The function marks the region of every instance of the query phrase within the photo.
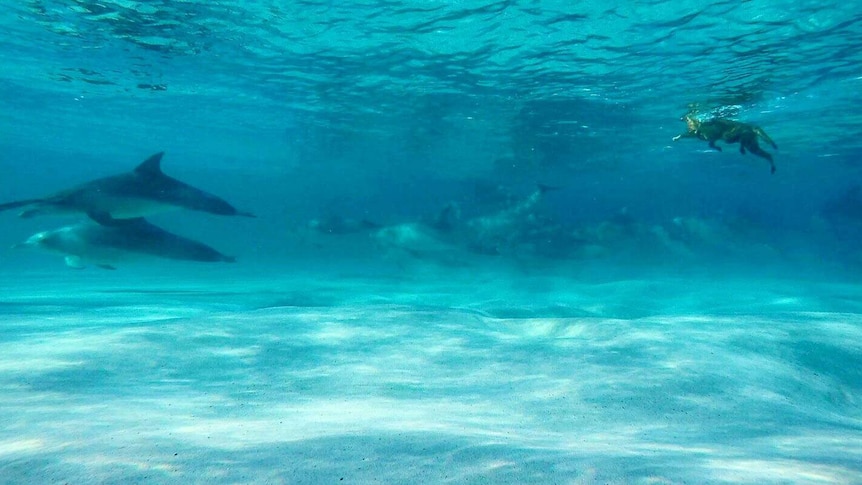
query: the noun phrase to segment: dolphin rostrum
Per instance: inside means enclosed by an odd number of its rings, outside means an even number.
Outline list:
[[[164,153],[160,152],[148,158],[131,172],[97,179],[43,198],[31,199],[0,204],[0,211],[23,207],[20,216],[26,218],[38,215],[84,213],[101,224],[109,224],[118,219],[132,219],[181,208],[221,215],[255,217],[252,213],[239,211],[223,199],[168,176],[162,172],[160,164]]]
[[[114,269],[114,264],[144,256],[181,260],[204,262],[235,262],[235,258],[227,256],[204,244],[169,232],[154,225],[141,218],[117,221],[111,225],[101,225],[89,221],[35,234],[15,247],[31,247],[60,253],[66,256],[66,264],[71,267],[82,268],[86,262],[107,269]]]

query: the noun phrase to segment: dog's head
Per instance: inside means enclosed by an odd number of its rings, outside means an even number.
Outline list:
[[[695,133],[699,128],[701,122],[695,118],[693,114],[689,113],[680,118],[680,120],[686,122],[687,127],[689,132]]]

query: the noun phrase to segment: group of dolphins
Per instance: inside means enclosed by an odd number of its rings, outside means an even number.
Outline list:
[[[536,229],[546,222],[538,217],[536,210],[546,193],[560,188],[537,183],[535,190],[527,197],[507,200],[503,208],[465,218],[457,203],[448,203],[435,217],[389,225],[381,225],[365,220],[346,219],[336,216],[312,220],[306,225],[309,232],[330,236],[337,236],[353,234],[368,234],[384,254],[394,256],[403,255],[414,260],[429,260],[446,265],[464,265],[464,256],[473,254],[497,256],[511,256],[517,253],[522,246],[528,246],[534,241]]]
[[[81,268],[87,263],[106,269],[114,269],[115,263],[137,256],[151,256],[170,259],[206,262],[234,262],[235,258],[223,254],[207,245],[167,231],[147,221],[145,217],[176,209],[188,209],[217,215],[255,217],[252,213],[239,211],[225,200],[166,175],[161,170],[162,151],[148,158],[132,171],[91,181],[46,197],[0,204],[0,211],[23,208],[20,216],[26,218],[41,215],[87,215],[89,220],[76,224],[38,233],[14,247],[31,247],[61,253],[70,267]]]
[[[62,253],[70,267],[81,268],[87,263],[113,270],[115,263],[132,257],[145,255],[171,259],[207,262],[232,262],[236,260],[204,244],[169,232],[148,222],[144,217],[180,208],[220,215],[254,217],[252,213],[239,211],[223,199],[168,176],[161,171],[161,152],[151,156],[130,172],[98,179],[43,198],[23,200],[0,204],[0,211],[23,207],[20,216],[25,218],[46,214],[85,214],[89,221],[35,234],[15,247],[31,247]],[[351,221],[338,218],[311,221],[309,228],[324,234],[342,234],[356,232],[371,232],[377,242],[387,250],[403,252],[415,258],[446,257],[459,247],[473,253],[502,254],[534,241],[537,232],[544,240],[547,235],[535,228],[542,225],[533,210],[545,193],[556,188],[540,184],[529,197],[502,210],[478,217],[463,219],[456,204],[447,206],[435,220],[382,226],[365,221]],[[772,156],[758,147],[758,136],[776,147],[775,143],[757,126],[725,119],[698,120],[693,112],[683,116],[689,130],[673,138],[694,137],[708,141],[710,146],[720,150],[714,142],[741,143],[741,153],[749,151],[768,160],[775,173]]]

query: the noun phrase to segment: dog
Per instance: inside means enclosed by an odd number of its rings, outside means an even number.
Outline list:
[[[747,150],[754,154],[767,160],[770,164],[772,175],[777,171],[771,154],[762,149],[758,143],[758,138],[762,138],[774,148],[778,148],[776,144],[766,133],[763,129],[758,126],[728,119],[716,118],[705,121],[701,121],[695,118],[693,114],[687,114],[680,119],[687,123],[687,131],[674,137],[673,142],[683,138],[697,138],[707,141],[710,147],[719,151],[723,149],[714,143],[721,140],[729,144],[740,142],[740,153],[745,154]]]

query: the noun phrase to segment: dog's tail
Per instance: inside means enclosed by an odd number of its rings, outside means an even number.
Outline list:
[[[763,129],[759,127],[755,127],[754,130],[757,135],[770,144],[773,148],[778,149],[778,147],[776,143],[769,137]]]

